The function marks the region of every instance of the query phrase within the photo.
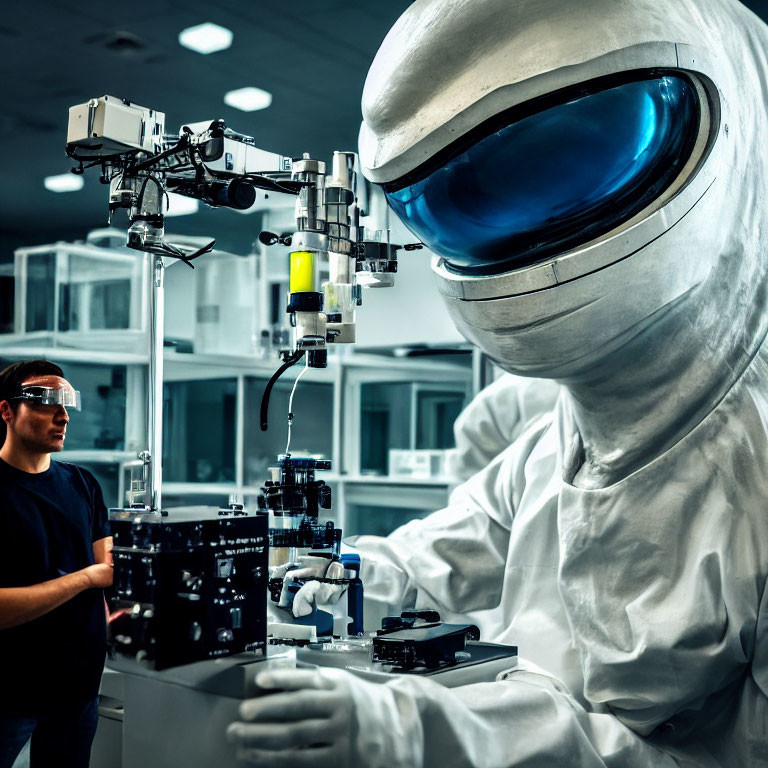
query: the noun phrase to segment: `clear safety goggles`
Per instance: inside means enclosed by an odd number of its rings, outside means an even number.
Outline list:
[[[51,387],[39,386],[33,386],[22,386],[20,396],[13,398],[16,401],[23,401],[32,405],[51,406],[62,406],[77,411],[81,411],[81,396],[79,391],[72,389],[59,389]]]
[[[433,252],[445,258],[447,269],[461,274],[480,275],[496,274],[532,264],[579,246],[616,228],[655,201],[673,182],[692,153],[702,125],[698,91],[688,77],[678,72],[663,74],[646,72],[571,88],[510,110],[461,140],[406,177],[382,186],[389,202],[401,220]]]

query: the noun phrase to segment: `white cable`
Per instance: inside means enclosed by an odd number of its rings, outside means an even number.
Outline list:
[[[305,355],[305,366],[299,373],[294,382],[289,399],[288,410],[288,433],[285,454],[289,454],[293,416],[292,410],[293,404],[293,400],[299,380],[300,380],[309,367],[308,362],[308,355]]]

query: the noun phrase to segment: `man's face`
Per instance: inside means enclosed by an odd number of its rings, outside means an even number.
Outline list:
[[[61,451],[63,447],[69,416],[65,407],[61,405],[45,405],[19,400],[15,409],[11,409],[7,401],[0,404],[1,413],[6,422],[9,435],[13,435],[14,442],[26,450],[37,453],[48,453]],[[38,386],[72,390],[72,386],[64,378],[53,375],[29,377],[21,386]]]

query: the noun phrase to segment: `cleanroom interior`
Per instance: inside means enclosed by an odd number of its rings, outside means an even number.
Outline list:
[[[303,2],[134,3],[119,9],[99,3],[46,2],[44,12],[34,5],[15,4],[6,12],[0,32],[4,42],[5,135],[17,137],[28,150],[3,154],[4,177],[15,181],[0,191],[0,358],[3,364],[38,355],[59,363],[81,389],[85,408],[72,418],[62,458],[89,468],[102,484],[108,506],[125,504],[132,464],[146,439],[146,372],[148,349],[148,279],[142,255],[124,247],[127,218],[120,210],[107,222],[107,188],[87,172],[81,189],[59,192],[44,187],[46,177],[68,174],[72,163],[64,154],[68,107],[106,93],[165,112],[168,128],[184,122],[223,118],[233,129],[254,137],[258,147],[290,156],[330,157],[335,149],[355,149],[360,119],[360,96],[367,67],[386,31],[409,3]],[[288,276],[287,248],[259,243],[261,230],[287,231],[292,225],[293,199],[260,191],[247,211],[213,210],[192,200],[174,216],[175,195],[166,221],[166,233],[193,243],[216,238],[216,251],[194,265],[173,264],[166,274],[163,494],[166,506],[222,505],[234,494],[253,504],[268,467],[285,443],[287,403],[294,375],[290,371],[278,384],[271,403],[274,425],[266,434],[258,429],[258,403],[290,330],[284,310]],[[444,456],[453,446],[452,420],[489,374],[484,363],[455,330],[436,291],[425,290],[431,256],[424,250],[403,254],[394,288],[364,291],[354,349],[332,350],[327,370],[313,370],[296,390],[294,450],[333,461],[328,478],[339,502],[335,512],[350,533],[382,533],[444,504],[451,481]],[[179,44],[179,33],[207,21],[235,31],[228,49],[204,55]],[[251,85],[272,94],[269,107],[247,112],[224,103],[226,92]],[[389,450],[437,452],[426,470],[418,453],[396,454],[394,467]],[[414,239],[391,217],[392,239]],[[397,504],[380,507],[382,487],[390,487]]]
[[[0,135],[0,599],[0,768],[125,768],[209,768],[213,766],[423,768],[768,766],[768,479],[768,266],[764,236],[768,226],[768,0],[134,0],[6,2],[0,22]]]

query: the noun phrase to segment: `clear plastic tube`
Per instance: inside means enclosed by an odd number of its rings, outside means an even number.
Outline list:
[[[288,430],[285,454],[290,454],[290,449],[291,436],[293,417],[293,400],[299,381],[309,368],[309,357],[305,354],[305,366],[298,375],[295,380],[290,395],[288,407]]]

